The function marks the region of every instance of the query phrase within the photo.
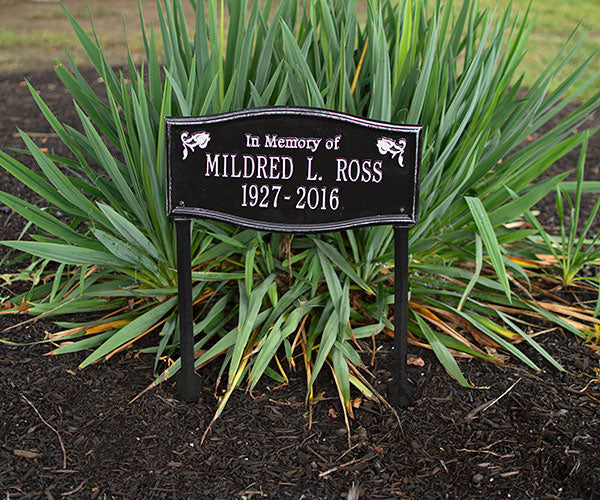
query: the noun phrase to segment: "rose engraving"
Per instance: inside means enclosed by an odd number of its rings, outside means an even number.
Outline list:
[[[187,159],[188,153],[188,147],[193,153],[196,146],[202,149],[206,148],[207,145],[210,140],[210,133],[203,131],[194,133],[190,136],[189,131],[184,131],[180,137],[182,142],[183,148],[183,160]]]
[[[398,155],[398,163],[400,167],[404,167],[403,162],[403,155],[406,145],[406,139],[400,139],[396,141],[392,139],[386,137],[382,137],[377,139],[377,146],[380,154],[384,155],[390,153],[393,159]]]

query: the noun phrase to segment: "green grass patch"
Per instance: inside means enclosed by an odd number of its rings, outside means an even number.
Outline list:
[[[52,31],[47,31],[35,30],[31,31],[13,30],[4,28],[0,28],[0,48],[7,50],[19,48],[26,48],[29,50],[42,50],[55,47],[60,47],[64,44],[75,44],[77,40],[75,36],[70,33],[66,34]]]
[[[43,20],[64,19],[64,11],[60,8],[53,8],[50,10],[42,9],[33,11],[33,12],[27,14],[27,18],[31,20]]]
[[[563,47],[575,29],[579,27],[577,37],[584,36],[580,49],[572,60],[559,75],[556,82],[550,87],[554,89],[565,77],[570,74],[592,54],[600,48],[600,6],[596,0],[573,1],[569,0],[532,0],[530,15],[533,22],[533,28],[521,68],[524,74],[524,86],[531,86],[535,80]],[[522,17],[527,11],[530,4],[530,0],[497,1],[493,0],[480,0],[480,7],[502,10],[512,4],[513,11]],[[600,71],[600,58],[596,57],[584,73],[584,80],[588,80],[596,73]],[[600,84],[598,82],[582,94],[583,99],[589,97],[600,91]]]
[[[520,69],[524,74],[524,86],[531,86],[564,45],[576,27],[581,24],[580,34],[586,35],[576,55],[567,65],[551,87],[553,89],[600,46],[600,18],[597,0],[576,1],[560,0],[549,2],[542,0],[532,0],[530,17],[534,23],[526,53]],[[45,54],[50,54],[50,61],[55,58],[64,59],[62,48],[63,44],[78,57],[83,54],[79,51],[77,39],[64,26],[64,11],[55,5],[41,6],[32,12],[27,9],[11,9],[4,12],[10,4],[0,7],[0,18],[11,19],[11,24],[0,28],[0,49],[15,50],[15,54],[3,54],[0,63],[6,69],[23,71],[41,67],[46,63],[49,69],[52,63],[40,57],[40,49]],[[104,47],[110,50],[111,61],[115,64],[125,64],[124,41],[121,18],[123,13],[126,17],[130,48],[135,61],[142,60],[144,49],[141,39],[141,29],[135,18],[138,4],[123,5],[119,0],[105,0],[102,4],[95,6],[92,10],[98,33]],[[491,8],[501,11],[512,5],[513,12],[523,18],[530,4],[529,0],[500,1],[490,0],[479,0],[480,9]],[[71,1],[64,2],[74,15],[84,19],[88,15],[82,3]],[[147,23],[152,22],[157,28],[160,22],[154,15],[154,2],[143,1],[143,11],[148,14]],[[357,16],[360,22],[365,22],[367,15],[367,4],[365,0],[357,2]],[[600,58],[596,58],[585,71],[584,75],[587,79],[600,70]],[[590,97],[600,90],[600,84],[596,84],[582,94],[582,98]],[[435,1],[428,1],[429,12],[433,10]],[[455,11],[459,9],[463,2],[456,2]],[[90,23],[84,21],[82,25],[88,30]],[[186,3],[185,10],[191,14],[191,10]],[[161,46],[160,35],[157,39],[157,46]],[[227,13],[224,26],[228,27]]]

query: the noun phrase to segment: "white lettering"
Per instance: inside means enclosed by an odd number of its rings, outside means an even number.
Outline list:
[[[216,154],[214,158],[215,159],[211,158],[211,153],[206,153],[206,171],[205,176],[209,176],[214,175],[215,177],[219,177],[219,160],[220,154]]]
[[[268,135],[268,133],[265,137],[265,147],[270,148],[276,148],[277,146],[276,142],[277,140],[277,135]]]
[[[288,137],[280,137],[276,134],[265,134],[265,142],[264,146],[267,148],[292,149],[307,149],[314,153],[318,149],[321,142],[322,142],[322,138],[310,138]],[[247,136],[247,145],[249,140]]]
[[[358,160],[356,159],[352,159],[349,164],[348,169],[348,175],[349,179],[353,182],[357,181],[360,175],[360,165]],[[354,172],[353,170],[354,167]],[[355,175],[352,174],[354,173]]]
[[[259,137],[247,133],[245,134],[246,140],[246,147],[260,147],[260,144]]]
[[[231,154],[231,177],[238,178],[240,178],[242,174],[241,170],[238,169],[236,172],[236,167],[238,167],[237,162],[237,154]]]
[[[329,196],[327,196],[328,188],[324,187],[319,188],[315,186],[312,186],[308,188],[304,186],[297,186],[296,191],[297,201],[295,207],[298,210],[306,210],[307,208],[310,210],[328,210],[326,209],[337,210],[339,207],[339,188],[337,187],[332,188],[329,192]],[[291,196],[283,196],[286,201],[291,198]]]
[[[292,158],[288,156],[283,156],[282,159],[282,179],[286,180],[291,178],[293,174],[294,169],[293,162]]]
[[[307,157],[308,166],[307,164],[308,171],[307,176],[307,180],[312,181],[313,181],[317,180],[317,176],[315,173],[313,176],[312,171],[312,163],[313,157],[308,156],[310,157]]]
[[[344,158],[337,158],[337,169],[336,182],[349,182],[378,183],[382,181],[383,174],[382,169],[382,161],[380,160],[374,161],[370,159],[358,160],[360,159],[355,158],[348,160]]]
[[[227,169],[227,161],[230,156],[229,154],[222,154],[223,160],[223,165],[222,176],[226,178],[227,176],[228,178]]]
[[[252,155],[246,154],[242,155],[243,165],[238,160],[238,155],[231,153],[222,153],[216,154],[210,153],[206,153],[206,164],[205,177],[221,177],[228,178],[228,177],[249,179],[253,178],[274,180],[279,179],[287,180],[293,177],[294,171],[294,167],[293,158],[289,156],[269,155]],[[312,173],[310,169],[310,163],[313,157],[309,157],[309,180],[317,180],[317,175]]]
[[[314,153],[318,148],[322,140],[322,138],[312,138],[307,140],[309,149]]]
[[[270,163],[269,178],[272,179],[279,179],[280,175],[280,174],[277,170],[279,166],[280,157],[278,156],[270,156]]]
[[[337,182],[341,182],[343,176],[343,181],[347,183],[346,173],[347,165],[347,161],[343,158],[337,158],[337,173],[336,180]]]
[[[266,168],[268,161],[267,162],[267,157],[263,155],[257,155],[257,163],[258,161],[257,170],[257,178],[263,178],[267,179],[269,178],[266,172]]]
[[[365,183],[366,183],[370,182],[372,177],[371,168],[371,160],[365,160],[362,164],[362,168],[361,181]]]
[[[382,175],[383,177],[382,170],[382,162],[383,161],[379,160],[373,163],[373,182],[378,183],[382,180]]]
[[[254,175],[255,165],[254,159],[253,156],[249,155],[243,155],[244,163],[243,177],[246,178],[250,178]]]

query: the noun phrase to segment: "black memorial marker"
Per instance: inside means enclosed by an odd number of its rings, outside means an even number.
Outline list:
[[[407,376],[408,260],[408,227],[416,223],[418,195],[422,127],[379,122],[322,109],[290,107],[271,107],[254,109],[209,116],[166,119],[167,171],[167,211],[175,219],[177,230],[178,275],[181,354],[181,368],[176,381],[179,395],[184,399],[197,399],[200,394],[200,376],[194,371],[194,354],[190,241],[191,217],[214,219],[264,231],[300,233],[335,231],[370,225],[392,224],[395,232],[395,347],[394,376],[388,392],[389,399],[395,405],[406,406],[411,399]]]

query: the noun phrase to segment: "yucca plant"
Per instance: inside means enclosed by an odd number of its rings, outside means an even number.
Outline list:
[[[574,183],[574,200],[568,192],[568,184],[556,186],[555,191],[557,212],[559,219],[559,236],[550,234],[542,225],[532,211],[528,211],[525,215],[528,222],[537,229],[539,234],[545,245],[545,249],[550,252],[545,259],[550,265],[549,276],[560,278],[559,284],[566,288],[581,284],[590,291],[598,291],[594,314],[595,319],[600,313],[600,276],[590,277],[583,276],[582,270],[587,266],[600,266],[600,232],[594,235],[590,234],[590,230],[597,216],[600,206],[600,196],[596,201],[583,227],[580,226],[580,220],[582,197],[585,182],[584,177],[585,163],[589,139],[589,131],[582,146],[576,172],[577,179]],[[568,222],[566,216],[565,198],[568,206]],[[593,325],[598,328],[598,324]]]
[[[588,234],[600,208],[600,197],[595,203],[583,227],[579,234],[581,205],[584,185],[584,178],[585,162],[589,139],[586,137],[583,144],[577,166],[577,176],[574,200],[572,200],[566,188],[560,185],[555,188],[556,204],[559,219],[560,233],[559,237],[551,235],[545,230],[532,212],[526,214],[527,219],[539,232],[553,260],[559,268],[562,284],[566,287],[573,285],[577,281],[584,280],[580,273],[584,266],[600,262],[600,233],[593,235]],[[568,224],[564,215],[568,206]],[[565,198],[567,202],[567,207],[565,207]]]
[[[384,121],[424,124],[419,224],[411,231],[411,342],[430,346],[452,376],[469,386],[453,356],[458,353],[500,362],[498,350],[505,350],[533,369],[539,368],[513,341],[524,339],[560,370],[560,366],[523,330],[521,318],[533,313],[578,334],[580,324],[532,297],[529,265],[537,262],[535,228],[513,229],[534,204],[560,184],[564,176],[535,181],[555,160],[581,144],[585,133],[575,131],[600,102],[598,95],[580,105],[549,131],[522,145],[593,83],[578,80],[589,61],[553,88],[555,77],[576,52],[579,42],[573,38],[531,88],[521,88],[520,68],[531,24],[506,12],[481,11],[469,0],[458,6],[441,2],[374,0],[369,2],[366,22],[357,22],[357,0],[308,2],[301,7],[295,0],[237,1],[192,1],[196,19],[187,20],[180,0],[158,4],[160,36],[142,26],[146,60],[138,69],[129,56],[128,68],[117,72],[111,67],[94,32],[91,38],[67,12],[69,20],[105,86],[106,95],[96,95],[68,56],[70,69],[59,63],[56,72],[73,97],[82,124],[79,129],[59,122],[31,86],[32,97],[73,156],[60,157],[44,152],[23,132],[24,145],[42,171],[33,171],[5,153],[0,153],[0,164],[49,202],[44,210],[2,192],[0,200],[41,229],[29,239],[3,243],[32,256],[46,278],[14,301],[18,310],[47,317],[77,312],[93,312],[96,319],[83,323],[59,323],[64,329],[45,340],[64,344],[51,352],[55,354],[91,349],[81,367],[118,353],[146,335],[154,339],[141,350],[155,355],[156,386],[179,369],[174,227],[165,212],[165,116],[200,115],[267,105],[301,105],[329,108]],[[389,318],[394,289],[388,273],[393,264],[392,229],[384,226],[314,236],[261,233],[213,222],[197,221],[192,238],[197,367],[217,359],[225,386],[217,417],[234,388],[246,380],[251,389],[264,374],[283,383],[299,364],[305,369],[310,398],[316,377],[329,368],[348,414],[352,412],[350,385],[369,396],[374,395],[364,366],[375,335],[393,328]],[[50,272],[47,261],[59,263]]]

